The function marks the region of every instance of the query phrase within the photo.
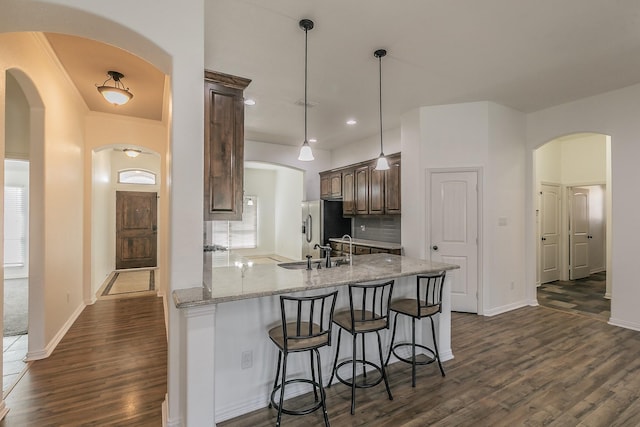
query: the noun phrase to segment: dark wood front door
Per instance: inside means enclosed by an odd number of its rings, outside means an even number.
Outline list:
[[[116,191],[116,269],[138,268],[145,267],[155,267],[157,263],[157,192],[138,192]]]

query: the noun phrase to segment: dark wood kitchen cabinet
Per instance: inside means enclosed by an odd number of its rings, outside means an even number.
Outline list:
[[[371,164],[369,167],[369,197],[368,214],[384,214],[385,206],[385,177],[386,171],[380,171],[375,169],[376,164]]]
[[[365,165],[356,168],[354,172],[355,192],[355,215],[365,215],[369,213],[369,165]]]
[[[388,159],[390,170],[385,171],[384,184],[384,214],[401,214],[401,159],[400,155],[388,156]]]
[[[355,214],[355,177],[353,169],[349,169],[342,172],[342,182],[343,188],[342,192],[343,196],[343,215],[347,216]]]
[[[204,171],[204,220],[241,220],[243,203],[244,136],[244,106],[243,91],[252,80],[216,72],[205,70],[204,93],[205,112]]]
[[[320,173],[321,191],[321,199],[338,199],[343,197],[342,192],[342,172],[338,171],[333,171],[329,172],[324,172]]]

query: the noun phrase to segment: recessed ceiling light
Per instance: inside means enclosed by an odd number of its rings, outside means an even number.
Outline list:
[[[316,143],[317,141],[317,139],[315,138],[311,138],[307,141],[311,143]]]
[[[244,102],[245,105],[252,106],[256,104],[256,101],[253,99],[248,98],[250,99],[245,99]]]
[[[346,124],[349,125],[353,125],[357,124],[357,121],[354,119],[350,119],[346,121]]]

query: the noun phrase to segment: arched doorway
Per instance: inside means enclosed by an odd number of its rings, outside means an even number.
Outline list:
[[[540,304],[567,311],[581,313],[607,321],[610,317],[610,303],[603,298],[611,298],[610,272],[611,188],[611,139],[607,135],[592,133],[575,133],[554,139],[537,148],[534,153],[534,178],[536,205],[536,283]]]

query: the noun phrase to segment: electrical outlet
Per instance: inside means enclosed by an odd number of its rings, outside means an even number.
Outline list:
[[[362,231],[364,231],[362,232],[366,231],[366,227],[364,224],[360,226],[361,230]]]
[[[252,367],[253,355],[251,350],[246,351],[242,352],[241,359],[241,368],[244,369],[248,369]]]

